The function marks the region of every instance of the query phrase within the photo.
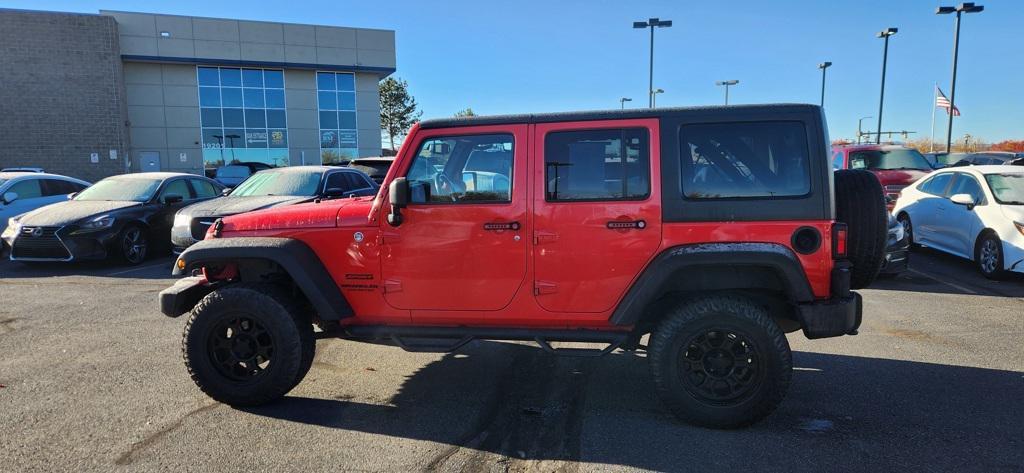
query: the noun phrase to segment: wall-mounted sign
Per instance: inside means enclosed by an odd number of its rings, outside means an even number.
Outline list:
[[[116,160],[118,154],[116,149],[110,149],[109,152],[109,159],[114,160]]]
[[[268,133],[265,131],[245,131],[245,137],[246,143],[248,148],[254,148],[267,147],[268,137]]]
[[[339,130],[339,141],[341,147],[356,147],[356,137],[357,133],[356,130]]]
[[[99,162],[99,153],[91,153],[90,156],[90,162],[95,164]]]
[[[179,154],[179,158],[180,162],[185,163],[188,161],[187,154],[188,153],[182,152],[180,153]]]

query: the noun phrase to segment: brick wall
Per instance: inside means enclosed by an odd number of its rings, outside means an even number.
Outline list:
[[[93,182],[103,177],[123,173],[128,146],[122,65],[120,58],[116,21],[108,16],[10,10],[0,9],[0,166],[37,166],[56,173],[69,175]],[[91,153],[98,153],[99,163],[91,163]],[[117,160],[110,159],[111,149],[117,152]]]

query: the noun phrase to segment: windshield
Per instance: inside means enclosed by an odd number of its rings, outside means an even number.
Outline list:
[[[230,193],[231,196],[264,196],[275,195],[308,196],[316,195],[321,180],[322,172],[304,172],[262,171],[255,174],[243,182]]]
[[[99,181],[81,192],[73,199],[80,201],[129,201],[144,202],[150,199],[159,187],[162,181],[158,179],[122,178],[109,178]]]
[[[989,174],[985,176],[988,183],[995,198],[1000,204],[1013,205],[1024,205],[1024,174],[1018,173],[1008,173],[1004,174]]]
[[[850,169],[875,169],[886,170],[913,169],[928,170],[932,168],[922,154],[915,149],[897,148],[898,149],[854,151],[850,153]]]

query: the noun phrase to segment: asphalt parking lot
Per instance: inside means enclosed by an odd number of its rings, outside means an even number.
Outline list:
[[[243,411],[216,403],[202,395],[188,378],[179,355],[183,320],[161,316],[155,304],[156,293],[171,283],[169,257],[135,268],[101,266],[26,266],[0,261],[0,471],[300,470],[305,471],[605,471],[616,470],[703,471],[892,471],[1024,471],[1024,277],[996,283],[981,278],[969,263],[925,250],[914,254],[911,271],[865,291],[865,321],[859,336],[815,341],[791,334],[796,369],[789,395],[778,411],[764,422],[740,431],[715,431],[691,427],[672,420],[654,396],[643,354],[616,353],[599,359],[556,358],[528,345],[475,342],[457,354],[405,353],[396,348],[332,340],[320,341],[311,374],[283,402]]]

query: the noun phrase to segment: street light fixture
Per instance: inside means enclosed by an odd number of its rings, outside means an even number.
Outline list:
[[[649,107],[653,109],[654,103],[653,72],[654,44],[654,28],[671,27],[673,22],[669,20],[661,20],[658,18],[649,18],[646,22],[640,21],[633,23],[633,27],[636,29],[650,28],[650,51],[649,74],[649,86],[648,90],[649,100]]]
[[[630,98],[623,97],[619,99],[620,103],[620,109],[624,109],[624,103],[626,102],[630,102],[633,100]]]
[[[728,105],[729,101],[729,87],[736,85],[740,82],[737,80],[726,80],[724,81],[716,81],[716,86],[725,86],[725,105]]]
[[[658,89],[654,89],[652,92],[652,107],[650,108],[654,108],[656,105],[656,95],[665,92],[663,89],[659,88]]]
[[[890,27],[878,33],[876,37],[884,38],[884,46],[882,72],[879,109],[878,124],[876,138],[876,144],[880,143],[884,97],[884,91],[886,74],[887,56],[889,37],[897,33],[899,29]]]
[[[949,100],[950,106],[948,110],[947,141],[946,149],[947,153],[951,151],[951,143],[953,119],[954,116],[953,111],[955,107],[955,93],[957,69],[959,37],[961,17],[961,13],[977,13],[983,11],[984,7],[970,2],[966,2],[954,7],[938,7],[935,14],[947,14],[956,13],[953,56],[952,75]]]
[[[820,104],[823,108],[825,92],[825,87],[826,69],[831,66],[832,66],[832,62],[828,62],[818,63],[818,68],[822,70],[821,96],[821,100]]]

